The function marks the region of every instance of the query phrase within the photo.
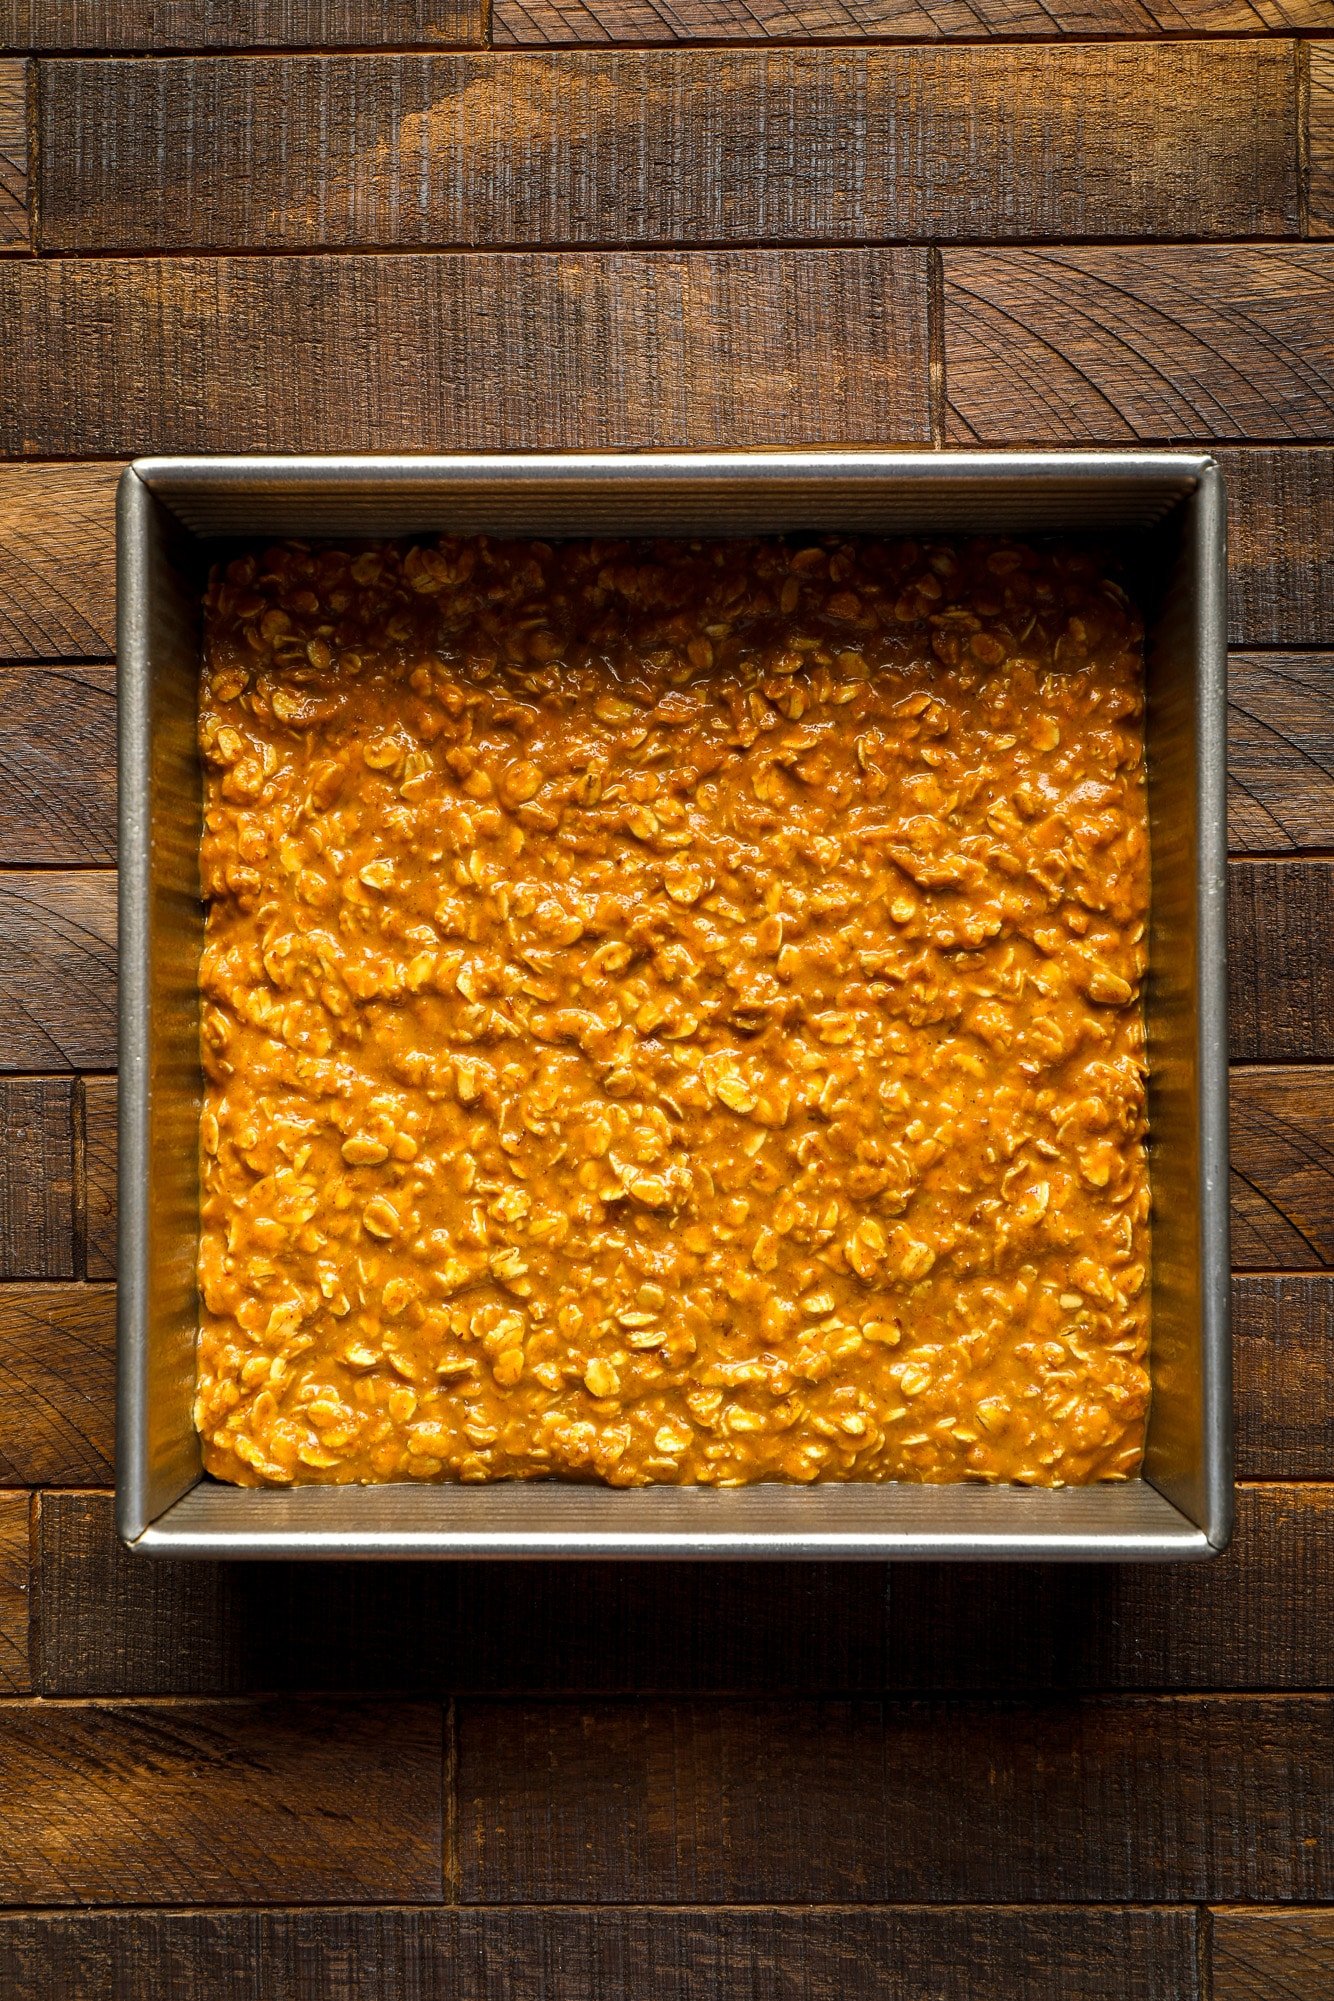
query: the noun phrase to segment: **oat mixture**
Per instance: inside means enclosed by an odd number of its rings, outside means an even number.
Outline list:
[[[200,737],[206,766],[202,1300],[197,1419],[211,1473],[242,1484],[567,1476],[615,1483],[854,1480],[1088,1482],[1137,1472],[1146,1410],[1148,1208],[1141,983],[1148,888],[1139,619],[1095,559],[1074,549],[809,538],[764,542],[519,544],[466,540],[348,552],[288,546],[233,561],[209,591]]]

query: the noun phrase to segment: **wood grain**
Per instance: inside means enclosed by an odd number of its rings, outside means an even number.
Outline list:
[[[9,1284],[0,1289],[0,1485],[83,1485],[109,1482],[112,1474],[114,1423],[115,1292],[108,1287]]]
[[[625,1997],[722,1997],[736,2001],[975,2001],[988,1994],[1017,2001],[1199,2001],[1193,1911],[1099,1908],[1053,1910],[993,1908],[805,1911],[387,1910],[54,1914],[0,1919],[0,1987],[29,2001],[218,2001],[432,2001],[625,2001]]]
[[[0,1704],[0,1901],[11,1904],[222,1902],[273,1899],[280,1901],[439,1900],[442,1889],[442,1716],[437,1706],[295,1703],[69,1706],[18,1701]]]
[[[0,1493],[0,1697],[26,1692],[30,1687],[28,1635],[29,1529],[30,1498],[25,1492]]]
[[[1248,1274],[1233,1280],[1233,1313],[1237,1466],[1243,1478],[1334,1479],[1334,1277],[1311,1273],[1289,1276]]]
[[[84,1152],[84,1243],[86,1276],[92,1280],[115,1278],[117,1268],[118,1163],[117,1148],[117,1084],[115,1078],[88,1078],[81,1085]]]
[[[944,260],[946,438],[957,443],[1108,443],[1159,440],[1325,440],[1334,428],[1334,246],[1236,246],[945,252]]]
[[[1272,852],[1334,847],[1334,653],[1233,653],[1228,664],[1228,840],[1233,851]]]
[[[1334,1265],[1334,1068],[1235,1069],[1231,1083],[1231,1199],[1233,1263],[1238,1268],[1312,1269]]]
[[[1321,1062],[1334,1059],[1334,861],[1232,861],[1228,870],[1229,1046],[1234,1060]]]
[[[33,666],[0,671],[0,863],[6,866],[80,866],[114,863],[116,856],[116,718],[114,669],[94,666]]]
[[[72,1277],[74,1271],[75,1225],[73,1082],[62,1078],[0,1080],[0,1279],[55,1279]]]
[[[1259,33],[1330,27],[1325,0],[1045,0],[947,0],[943,6],[928,0],[492,0],[492,38],[497,47],[616,42],[679,43],[700,40],[936,39],[952,37],[1028,37],[1048,41],[1064,35],[1152,35],[1156,33]]]
[[[114,652],[115,490],[121,467],[108,465],[0,466],[0,660],[109,659]]]
[[[1212,1971],[1212,2001],[1311,2001],[1334,1992],[1334,1911],[1233,1909],[1210,1914],[1210,1955]]]
[[[1326,646],[1334,644],[1334,450],[1224,450],[1217,453],[1227,484],[1229,511],[1229,627],[1232,643],[1239,646]]]
[[[1147,1699],[742,1705],[677,1702],[458,1705],[459,1874],[463,1901],[639,1901],[1120,1900],[1319,1901],[1334,1895],[1334,1861],[1321,1837],[1334,1787],[1334,1737],[1330,1698],[1162,1697]]]
[[[266,1689],[750,1695],[953,1692],[1328,1688],[1334,1680],[1334,1492],[1325,1484],[1241,1488],[1236,1539],[1225,1557],[1194,1566],[529,1565],[460,1566],[153,1563],[126,1552],[116,1536],[109,1494],[45,1493],[40,1501],[33,1609],[33,1683],[44,1696],[199,1695]],[[1329,1470],[1328,1435],[1317,1472]],[[837,1630],[822,1639],[814,1621]]]
[[[211,1693],[257,1688],[447,1690],[693,1688],[726,1690],[879,1688],[884,1670],[884,1576],[873,1566],[548,1565],[254,1564],[149,1563],[126,1552],[116,1538],[109,1494],[81,1493],[42,1496],[36,1656],[42,1692],[53,1695]]]
[[[0,380],[0,452],[123,454],[143,450],[428,450],[497,447],[777,444],[821,440],[928,441],[927,253],[910,250],[552,254],[12,261],[0,265],[0,322],[23,329],[19,357]]]
[[[27,250],[30,246],[28,208],[28,95],[29,65],[22,61],[0,60],[0,250]]]
[[[484,41],[487,22],[486,0],[228,0],[225,6],[214,0],[84,0],[6,0],[0,15],[0,43],[9,48],[54,51],[77,49],[142,50],[388,45],[441,45]],[[1260,18],[1271,10],[1264,0],[1255,0]],[[1294,0],[1279,0],[1285,10]]]
[[[1316,238],[1334,236],[1334,42],[1312,42],[1306,50],[1308,68],[1308,233]]]
[[[112,1068],[116,1061],[116,877],[110,872],[12,872],[0,875],[0,1069],[22,1071]]]
[[[1150,47],[866,49],[450,56],[67,62],[43,65],[39,128],[41,248],[79,251],[783,242],[1180,235],[1182,184],[1192,184],[1192,236],[1296,235],[1300,224],[1295,60],[1291,43],[1231,42]],[[1180,105],[1208,101],[1208,121],[1183,121]],[[246,172],[229,171],[239,133],[245,133]],[[329,132],[349,135],[334,163]]]
[[[1327,1485],[1278,1484],[1238,1489],[1236,1535],[1226,1554],[1205,1564],[1183,1566],[1090,1566],[1067,1570],[989,1565],[898,1566],[890,1571],[886,1597],[887,1655],[883,1688],[904,1691],[1260,1690],[1329,1688],[1334,1682],[1334,1621],[1329,1600],[1334,1581],[1334,1494]]]

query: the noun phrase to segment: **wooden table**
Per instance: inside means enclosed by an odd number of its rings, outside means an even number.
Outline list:
[[[0,1865],[2,2001],[457,1997],[954,2001],[1321,2001],[1334,1983],[1334,1145],[1334,243],[1334,21],[1334,0],[493,0],[331,0],[0,0],[0,678]],[[772,444],[1143,445],[1216,442],[1232,499],[1232,1001],[1240,1522],[1233,1552],[1206,1569],[155,1567],[122,1554],[110,1523],[114,1269],[113,489],[120,462],[145,451]]]

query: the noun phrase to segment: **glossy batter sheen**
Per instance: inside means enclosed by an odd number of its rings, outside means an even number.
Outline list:
[[[1139,618],[1093,558],[1073,550],[828,539],[756,542],[539,545],[462,540],[349,553],[290,546],[234,561],[209,594],[200,735],[206,766],[202,1298],[197,1417],[211,1473],[242,1484],[566,1476],[617,1483],[854,1480],[1085,1482],[1137,1471],[1146,1409],[1148,1208],[1141,1010],[1147,871]]]

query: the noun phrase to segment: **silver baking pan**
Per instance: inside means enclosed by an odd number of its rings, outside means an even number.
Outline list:
[[[120,940],[121,1014],[118,1523],[126,1543],[147,1554],[220,1557],[461,1557],[1103,1560],[1208,1558],[1228,1542],[1232,1491],[1226,1123],[1225,936],[1225,504],[1219,469],[1208,457],[1182,454],[905,454],[862,451],[745,454],[140,460],[119,487]],[[200,772],[195,749],[200,593],[211,559],[237,538],[402,536],[443,530],[552,537],[611,532],[715,536],[817,529],[886,533],[1093,533],[1117,538],[1140,573],[1148,624],[1148,742],[1152,885],[1148,1013],[1153,1230],[1151,1412],[1143,1479],[1075,1490],[883,1484],[617,1490],[559,1483],[240,1490],[203,1476],[191,1415],[196,1331],[199,885]]]

